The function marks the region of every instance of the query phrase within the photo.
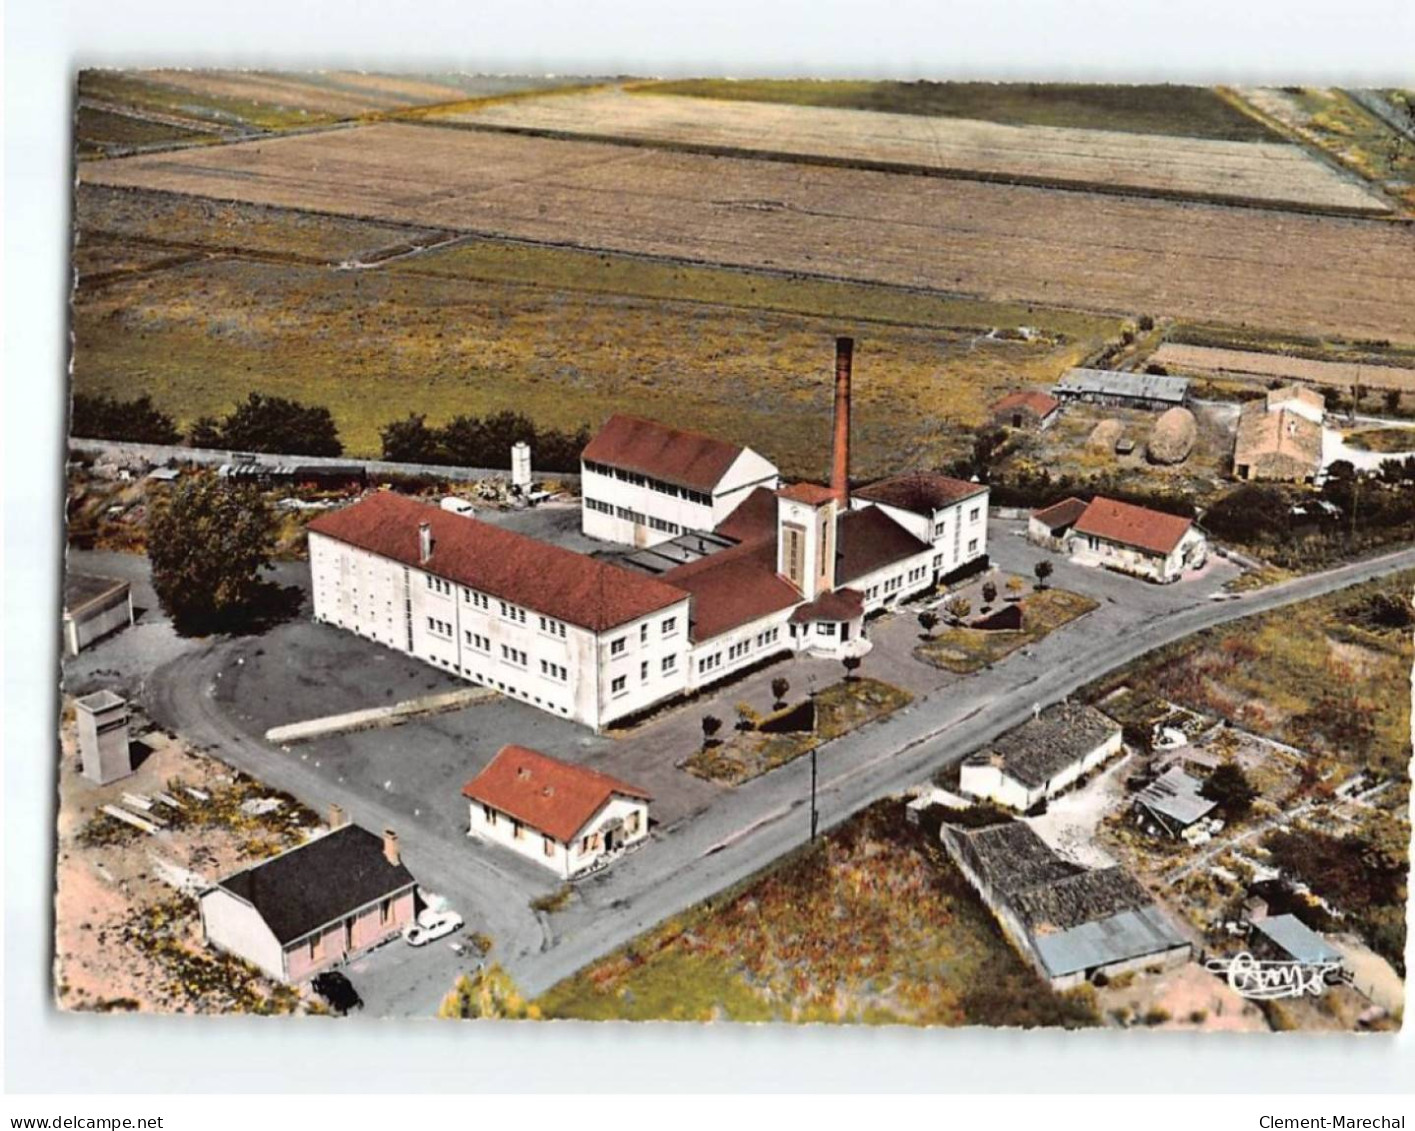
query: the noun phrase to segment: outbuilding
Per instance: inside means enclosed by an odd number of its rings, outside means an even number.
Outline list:
[[[1023,812],[1065,789],[1112,757],[1122,749],[1122,727],[1103,713],[1087,704],[1062,703],[1039,713],[1034,718],[997,739],[991,746],[967,758],[960,769],[960,789],[965,793]]]
[[[396,833],[387,829],[381,837],[349,823],[252,867],[225,878],[199,897],[203,933],[209,944],[251,963],[273,978],[297,983],[394,938],[415,918],[415,880],[402,863]]]
[[[1218,803],[1201,795],[1202,783],[1177,767],[1172,767],[1138,793],[1134,801],[1135,822],[1148,834],[1179,838],[1190,828],[1206,818],[1216,807]]]
[[[134,618],[130,584],[126,581],[69,571],[65,580],[63,619],[64,646],[67,655],[77,655],[86,647],[109,635],[133,624]]]
[[[1191,519],[1096,495],[1076,520],[1064,540],[1063,548],[1078,564],[1098,566],[1161,583],[1175,582],[1188,570],[1201,568],[1207,560],[1207,539]]]
[[[1054,423],[1060,413],[1061,403],[1056,397],[1038,390],[1022,390],[1007,394],[994,404],[991,409],[992,423],[997,426],[1018,429],[1044,430]]]
[[[462,791],[470,804],[469,835],[511,849],[567,879],[600,867],[648,836],[650,794],[644,790],[589,768],[564,762],[523,746],[507,744]]]

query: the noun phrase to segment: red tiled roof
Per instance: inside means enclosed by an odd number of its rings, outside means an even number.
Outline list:
[[[864,596],[854,589],[842,588],[821,595],[793,611],[789,621],[797,624],[818,621],[843,622],[856,619],[862,616],[864,611]]]
[[[506,745],[476,777],[463,786],[463,796],[498,810],[565,844],[573,840],[589,821],[616,793],[646,801],[653,800],[646,791],[594,770],[561,761],[520,745]]]
[[[507,530],[387,491],[373,494],[349,506],[321,515],[308,525],[309,530],[592,631],[601,631],[665,608],[686,598],[685,593],[656,579]],[[419,525],[429,522],[434,541],[433,551],[426,565],[419,562]]]
[[[827,487],[810,483],[797,483],[781,489],[778,494],[782,497],[809,505],[816,506],[821,505],[835,497],[835,492]]]
[[[756,541],[766,537],[775,538],[778,518],[777,497],[775,491],[765,487],[757,487],[715,528],[714,532],[739,542]]]
[[[884,479],[851,491],[854,497],[893,506],[914,513],[932,515],[935,511],[987,490],[984,485],[961,480],[930,471],[916,471]]]
[[[665,582],[692,594],[691,637],[697,643],[795,605],[802,600],[800,592],[777,572],[775,527],[773,523],[770,537],[756,539],[673,569],[663,575]]]
[[[681,486],[711,493],[744,448],[702,434],[677,429],[646,419],[617,414],[609,419],[583,451],[583,459],[635,472]]]
[[[1192,525],[1193,520],[1098,496],[1092,500],[1073,527],[1077,533],[1091,535],[1113,542],[1142,549],[1152,553],[1166,555],[1173,551]]]
[[[1033,511],[1031,517],[1038,520],[1054,531],[1071,527],[1086,509],[1088,505],[1087,501],[1076,497],[1069,497],[1047,507]]]
[[[1018,408],[1026,408],[1043,418],[1060,407],[1060,400],[1044,392],[1033,390],[1024,390],[1011,393],[1003,397],[992,406],[993,414],[999,414]]]
[[[877,507],[868,507],[839,515],[836,527],[837,541],[836,584],[845,585],[888,565],[933,549],[931,544],[922,541]]]

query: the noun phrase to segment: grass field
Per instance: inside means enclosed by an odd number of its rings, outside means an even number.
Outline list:
[[[918,658],[941,668],[961,674],[971,674],[1001,660],[1019,648],[1039,641],[1056,629],[1097,608],[1096,602],[1079,594],[1057,589],[1030,592],[1019,600],[1023,611],[1023,629],[1019,631],[991,631],[962,627],[947,627],[937,631],[933,639],[920,643],[914,650]],[[1005,607],[1006,602],[999,600],[996,609]]]
[[[1385,453],[1403,453],[1415,450],[1415,429],[1399,428],[1373,428],[1347,433],[1343,438],[1349,446],[1360,450]]]
[[[380,426],[418,410],[436,424],[456,414],[515,408],[550,426],[572,428],[622,410],[662,418],[761,447],[792,475],[813,476],[826,471],[833,335],[852,331],[858,339],[855,465],[860,475],[941,463],[961,454],[992,400],[1020,383],[1048,383],[1119,330],[1117,321],[1087,315],[947,298],[911,292],[481,241],[366,271],[339,271],[311,264],[214,258],[78,290],[74,306],[75,390],[132,397],[146,391],[183,424],[225,410],[253,390],[330,406],[350,453],[377,455]],[[81,197],[83,222],[116,235],[79,241],[90,271],[121,265],[126,237],[147,254],[163,230],[181,248],[245,239],[271,255],[282,242],[291,254],[328,261],[413,236],[401,229],[159,195],[155,212],[127,193]],[[1035,326],[1043,335],[1031,342],[984,336],[988,327]]]
[[[1371,627],[1362,613],[1375,594],[1384,594],[1408,607],[1415,584],[1415,573],[1405,573],[1280,611],[1241,621],[1223,629],[1205,632],[1159,652],[1128,671],[1107,679],[1097,690],[1103,692],[1120,685],[1228,719],[1257,732],[1353,765],[1373,767],[1403,777],[1408,776],[1411,751],[1410,680],[1415,651],[1409,629]]]
[[[939,1025],[1088,1025],[1096,1021],[1087,997],[1061,997],[1040,981],[1005,941],[991,916],[936,843],[905,822],[902,804],[884,800],[852,818],[841,828],[733,892],[693,908],[552,988],[537,1002],[546,1018],[706,1021],[710,1020]]]
[[[1276,136],[1251,116],[1234,107],[1209,88],[1167,85],[1131,86],[1099,84],[693,79],[639,85],[637,89],[654,93],[856,109],[940,117],[975,119],[1014,125],[1042,125],[1243,141],[1273,141]]]
[[[435,110],[426,116],[441,122],[514,129],[554,136],[614,139],[625,144],[925,174],[1209,200],[1224,199],[1271,206],[1386,213],[1390,205],[1352,178],[1343,176],[1298,146],[1282,142],[1251,143],[1106,130],[1084,130],[776,103],[669,97],[605,87],[563,96],[513,99]]]
[[[1415,232],[1391,223],[1298,215],[827,167],[803,170],[786,163],[405,124],[380,124],[82,165],[84,183],[155,189],[582,248],[905,286],[1002,301],[1253,325],[1307,334],[1340,333],[1415,342]]]
[[[696,776],[729,785],[737,785],[794,760],[814,747],[891,713],[913,701],[909,692],[869,677],[835,683],[816,694],[816,726],[814,732],[773,734],[753,730],[732,732],[715,746],[697,751],[682,763],[682,767]]]
[[[1385,351],[1389,356],[1365,354],[1346,360],[1342,350],[1330,350],[1328,358],[1295,356],[1291,354],[1166,341],[1150,357],[1150,362],[1178,375],[1212,376],[1264,384],[1274,381],[1291,381],[1348,390],[1358,381],[1365,390],[1396,390],[1415,393],[1415,364],[1391,364],[1382,362],[1415,362],[1415,357],[1404,351]],[[1307,353],[1323,352],[1319,348],[1308,347]]]

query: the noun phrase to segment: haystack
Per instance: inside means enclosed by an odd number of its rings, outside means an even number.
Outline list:
[[[1124,425],[1119,419],[1109,418],[1100,422],[1094,427],[1089,436],[1087,442],[1088,447],[1099,450],[1112,451],[1124,432]]]
[[[1152,429],[1147,445],[1147,457],[1151,463],[1174,465],[1185,461],[1193,449],[1197,436],[1197,425],[1194,415],[1186,408],[1176,407],[1168,410],[1157,419]]]

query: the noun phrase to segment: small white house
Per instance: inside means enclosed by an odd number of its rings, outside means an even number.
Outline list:
[[[563,762],[526,747],[509,744],[462,790],[470,805],[468,835],[515,851],[567,879],[609,862],[623,850],[643,840],[648,831],[650,795],[646,791],[591,769]]]
[[[1097,495],[1082,508],[1079,500],[1070,499],[1032,513],[1027,535],[1033,543],[1066,553],[1078,564],[1109,569],[1160,583],[1176,582],[1186,571],[1202,568],[1208,555],[1207,537],[1189,519]]]
[[[963,793],[1023,812],[1074,784],[1079,778],[1104,764],[1122,749],[1122,728],[1107,716],[1089,705],[1064,703],[1048,709],[1021,726],[1001,736],[991,747],[969,757],[960,768],[960,788]]]

